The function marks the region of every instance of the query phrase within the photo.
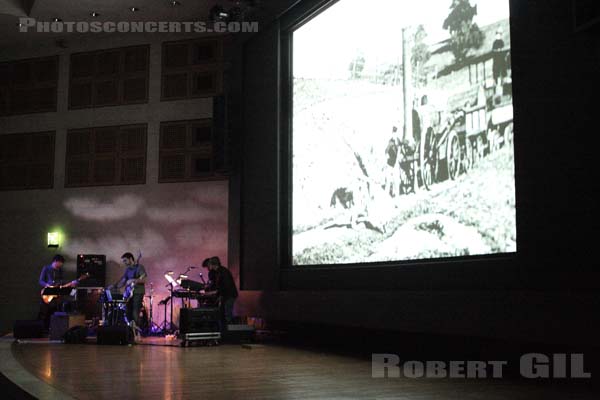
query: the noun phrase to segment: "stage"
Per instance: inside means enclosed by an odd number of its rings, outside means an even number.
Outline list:
[[[371,360],[274,344],[262,344],[179,347],[178,342],[159,338],[145,339],[143,343],[129,346],[102,346],[91,344],[69,345],[42,340],[20,343],[4,336],[0,341],[2,361],[1,373],[36,398],[49,399],[155,399],[185,399],[189,398],[222,399],[246,398],[251,399],[337,399],[360,398],[429,399],[533,399],[596,398],[584,383],[554,381],[530,381],[510,379],[482,379],[372,378]]]

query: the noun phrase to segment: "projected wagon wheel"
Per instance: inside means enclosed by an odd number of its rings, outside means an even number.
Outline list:
[[[451,131],[448,137],[447,142],[447,158],[446,156],[448,179],[455,180],[460,170],[462,157],[461,152],[461,148],[459,139],[455,131]]]
[[[425,136],[424,140],[421,141],[419,151],[419,166],[422,184],[428,191],[431,186],[433,182],[434,168],[434,162],[431,155],[430,146],[430,138],[431,133],[429,131]]]
[[[473,150],[474,156],[474,164],[476,165],[483,159],[485,150],[484,139],[482,134],[478,134],[475,140],[474,141],[474,152]]]

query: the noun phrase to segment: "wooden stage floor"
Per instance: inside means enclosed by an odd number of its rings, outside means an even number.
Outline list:
[[[4,341],[3,365],[12,356],[27,375],[36,377],[38,383],[48,386],[49,391],[37,390],[38,398],[115,399],[282,399],[495,399],[597,399],[587,385],[554,381],[532,381],[504,379],[492,379],[372,378],[370,360],[278,345],[225,345],[206,347],[192,347],[158,346],[160,339],[155,339],[152,345],[114,346],[100,346],[91,344],[73,345],[45,343],[21,343]],[[20,385],[25,389],[34,383],[22,379]]]

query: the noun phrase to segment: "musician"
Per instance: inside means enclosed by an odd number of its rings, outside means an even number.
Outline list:
[[[209,279],[209,283],[215,281],[215,271],[209,269],[208,276]],[[207,268],[209,267],[210,258],[205,258],[202,263],[202,267]]]
[[[39,284],[42,288],[58,286],[67,287],[76,287],[79,280],[67,281],[64,280],[63,271],[62,267],[63,267],[65,260],[62,255],[57,254],[53,258],[50,264],[44,266],[41,271],[39,279]],[[46,330],[48,330],[50,322],[51,315],[60,309],[63,311],[66,304],[65,299],[58,297],[52,299],[47,305],[42,299],[40,302],[40,307],[38,319],[43,321]]]
[[[235,301],[239,295],[232,275],[228,268],[221,265],[219,258],[215,256],[210,258],[208,261],[207,266],[209,270],[209,277],[215,277],[210,281],[208,289],[205,293],[207,295],[216,295],[219,299],[222,316],[223,321],[228,324],[232,322],[233,318],[233,309]]]
[[[143,265],[136,262],[132,253],[126,252],[121,257],[121,261],[126,268],[122,276],[117,283],[109,286],[106,290],[111,290],[115,288],[119,289],[125,287],[126,294],[128,291],[128,287],[133,289],[133,293],[127,304],[127,317],[129,321],[135,321],[136,326],[141,327],[141,322],[140,313],[142,306],[145,293],[145,283],[147,275],[146,271]]]

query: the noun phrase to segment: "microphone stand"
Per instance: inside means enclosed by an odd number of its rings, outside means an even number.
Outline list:
[[[148,296],[150,300],[149,314],[149,322],[148,333],[151,333],[150,334],[159,332],[160,330],[159,326],[155,323],[153,321],[153,284],[151,281],[150,286],[150,296]]]
[[[174,288],[173,283],[170,282],[169,284],[170,288],[170,293],[171,297],[170,302],[170,318],[169,329],[169,333],[174,333],[176,329],[174,329],[173,318],[173,302],[174,304],[173,295]]]

